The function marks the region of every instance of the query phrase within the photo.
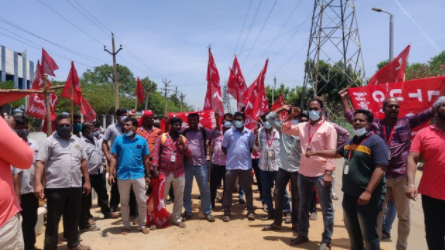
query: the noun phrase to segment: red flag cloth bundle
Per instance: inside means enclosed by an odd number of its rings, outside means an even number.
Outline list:
[[[389,83],[396,82],[401,82],[405,80],[405,70],[406,66],[411,45],[408,45],[400,54],[385,66],[375,73],[368,83],[368,85],[372,85]]]
[[[138,76],[137,79],[137,86],[136,84],[135,94],[138,99],[138,102],[141,104],[143,104],[143,100],[145,99],[145,95],[143,86],[141,81]]]
[[[277,100],[274,103],[270,109],[272,111],[276,110],[281,107],[285,105],[286,105],[284,98],[282,93],[281,93]],[[286,112],[282,112],[279,114],[281,121],[283,121],[288,117],[288,113]]]
[[[31,93],[7,92],[8,91],[6,91],[4,92],[0,92],[0,105],[2,105],[18,100],[27,96],[28,95],[35,95]]]
[[[207,91],[203,110],[218,110],[220,115],[224,115],[224,109],[222,101],[222,94],[220,84],[220,79],[218,71],[212,54],[209,48],[209,58],[206,81],[207,79]]]
[[[166,208],[164,201],[165,181],[165,175],[160,173],[159,178],[153,178],[151,183],[152,191],[147,201],[147,211],[146,226],[150,226],[154,225],[158,228],[165,228],[169,227],[169,213]]]
[[[258,118],[268,111],[268,101],[265,89],[264,82],[268,64],[268,59],[267,59],[263,68],[258,77],[249,87],[245,93],[244,104],[245,102],[246,108],[244,112],[246,117],[244,125],[248,129],[252,130],[255,128],[256,122],[260,119]]]
[[[77,71],[75,67],[74,62],[71,62],[71,68],[68,77],[66,81],[65,86],[61,93],[61,96],[66,98],[68,99],[72,99],[74,103],[78,106],[81,104],[81,95],[80,82],[78,76]]]
[[[54,76],[56,76],[54,72],[55,70],[59,69],[58,65],[55,62],[47,52],[42,48],[42,63],[43,73],[49,75],[56,77]]]
[[[44,94],[31,94],[30,96],[26,113],[31,116],[41,119],[45,119],[46,107],[44,103]],[[42,65],[38,62],[32,86],[32,89],[40,89],[44,88],[44,76],[43,69]],[[55,107],[58,101],[58,97],[54,92],[49,95],[50,98],[51,120],[54,120],[56,116],[55,111]],[[52,86],[51,82],[48,80],[48,86],[50,87]]]
[[[362,87],[350,88],[348,89],[351,101],[355,109],[366,109],[372,111],[375,117],[379,119],[384,119],[384,114],[382,110],[383,102],[386,98],[393,97],[397,98],[400,104],[399,114],[399,118],[417,114],[431,107],[444,90],[445,86],[445,76],[436,77],[413,80],[409,81],[385,84],[371,85]],[[413,133],[418,130],[417,128]]]
[[[96,118],[96,114],[95,112],[86,99],[82,96],[81,97],[81,113],[82,113],[84,117],[84,121],[91,122],[93,122]]]
[[[237,102],[237,110],[240,111],[245,105],[243,101],[244,99],[244,94],[247,89],[246,83],[243,75],[237,58],[235,54],[235,58],[233,62],[232,68],[230,68],[230,74],[229,79],[227,85],[228,88],[227,91],[228,94],[232,95]]]
[[[169,119],[176,117],[181,118],[183,121],[182,125],[182,129],[184,129],[188,127],[188,115],[192,113],[198,113],[200,118],[200,122],[198,126],[201,126],[208,129],[212,129],[216,127],[216,121],[214,116],[215,114],[215,110],[205,110],[201,111],[192,112],[174,113],[169,113]],[[160,122],[160,125],[162,132],[165,132],[165,121],[163,118]]]

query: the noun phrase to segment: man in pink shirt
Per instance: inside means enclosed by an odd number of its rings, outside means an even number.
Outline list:
[[[14,189],[11,171],[11,165],[20,169],[29,169],[33,162],[34,153],[32,149],[15,133],[4,119],[0,117],[0,130],[2,135],[0,137],[0,191],[0,249],[5,250],[19,250],[24,249],[24,244],[20,221],[18,213],[21,211],[20,205]],[[9,122],[13,122],[11,118]]]
[[[445,96],[440,96],[433,106],[436,114],[436,120],[435,124],[425,128],[418,132],[412,142],[407,161],[407,169],[406,173],[407,179],[406,196],[410,199],[416,200],[418,198],[417,191],[415,184],[416,168],[421,156],[425,161],[423,172],[418,189],[418,191],[422,196],[422,205],[424,213],[424,217],[427,245],[430,250],[445,250],[445,242],[444,238],[445,232],[445,161],[445,155],[443,149],[445,142]]]
[[[309,241],[308,237],[309,219],[309,205],[314,184],[319,196],[322,210],[324,225],[325,226],[319,250],[326,250],[330,249],[331,239],[333,231],[334,217],[334,213],[331,195],[331,191],[332,173],[335,169],[334,159],[326,159],[319,157],[307,157],[301,157],[298,182],[300,198],[299,219],[299,236],[295,239],[291,241],[291,244],[301,244]],[[335,128],[329,123],[324,120],[322,115],[324,108],[323,102],[318,99],[312,99],[308,104],[310,122],[292,125],[292,121],[285,122],[281,128],[283,133],[291,135],[299,136],[302,153],[306,155],[307,150],[313,150],[317,151],[324,150],[332,150],[336,149],[337,141],[337,134]],[[292,109],[293,112],[297,109]]]

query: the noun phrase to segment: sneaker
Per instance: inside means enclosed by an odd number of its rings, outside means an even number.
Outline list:
[[[297,238],[293,239],[292,239],[290,244],[293,245],[298,245],[309,241],[308,237],[305,237],[301,235],[300,234]]]
[[[184,222],[192,218],[192,214],[188,214],[184,212],[181,216],[182,216],[182,221]]]
[[[330,244],[322,242],[320,245],[319,250],[330,250],[331,248]]]
[[[243,204],[241,205],[246,204],[245,200],[241,198],[240,200],[239,198],[239,204]]]
[[[310,216],[310,220],[317,220],[317,213],[312,213]]]
[[[389,239],[391,238],[391,236],[389,232],[383,231],[382,232],[382,240]]]
[[[207,220],[207,221],[212,222],[216,221],[215,220],[215,219],[211,213],[210,213],[206,215],[205,216]]]
[[[174,202],[170,199],[169,198],[166,202],[166,205],[169,205],[173,203]]]

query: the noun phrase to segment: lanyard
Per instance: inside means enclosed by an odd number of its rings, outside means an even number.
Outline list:
[[[391,132],[390,136],[387,142],[387,146],[389,146],[390,143],[395,132],[396,125],[394,125]],[[386,126],[383,122],[383,129],[385,141],[387,138]]]
[[[352,151],[353,140],[351,140],[349,152],[348,156],[348,160],[350,161],[353,155],[352,153],[353,149]],[[372,132],[372,133],[363,139],[357,146],[357,148],[365,142],[368,138],[374,134],[374,132]]]
[[[317,131],[323,124],[325,121],[324,119],[318,126],[315,130],[311,136],[310,133],[311,124],[312,123],[308,122],[309,127],[308,128],[308,135],[310,135],[308,140],[308,144],[310,147],[311,142],[313,137]]]
[[[266,137],[268,143],[269,149],[272,145],[273,141],[274,140],[276,131],[275,130],[270,140],[269,141],[269,137],[267,131],[265,131]]]

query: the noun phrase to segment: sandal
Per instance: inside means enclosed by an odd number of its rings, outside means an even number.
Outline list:
[[[157,226],[156,225],[152,225],[148,228],[151,230],[153,230],[157,229]]]
[[[274,218],[274,214],[270,213],[267,213],[269,214],[262,216],[262,221],[266,221]]]
[[[272,225],[267,225],[263,226],[263,231],[277,231],[281,229],[281,226],[278,226],[274,224],[270,224]]]
[[[229,215],[224,215],[222,219],[223,219],[223,222],[229,222],[231,218],[230,217]]]
[[[183,222],[178,222],[174,224],[180,228],[186,228],[186,224]]]
[[[339,200],[339,198],[334,194],[331,196],[332,200]]]
[[[247,218],[252,221],[256,219],[255,217],[255,213],[251,212],[249,214],[248,212]]]
[[[118,218],[120,216],[118,212],[110,212],[109,214],[105,216],[105,219],[111,219]]]
[[[91,247],[87,246],[86,246],[79,244],[77,247],[73,248],[68,248],[71,250],[91,250]]]
[[[98,226],[94,225],[90,225],[90,227],[85,229],[80,229],[79,232],[95,231],[99,231],[100,229]]]
[[[287,224],[293,223],[292,222],[292,218],[290,213],[288,213],[287,215],[286,213],[285,222]]]
[[[121,235],[127,235],[130,231],[130,229],[128,228],[124,228],[121,233]]]
[[[149,229],[144,227],[144,228],[139,229],[139,231],[140,231],[144,234],[149,234],[150,232],[150,230]]]

